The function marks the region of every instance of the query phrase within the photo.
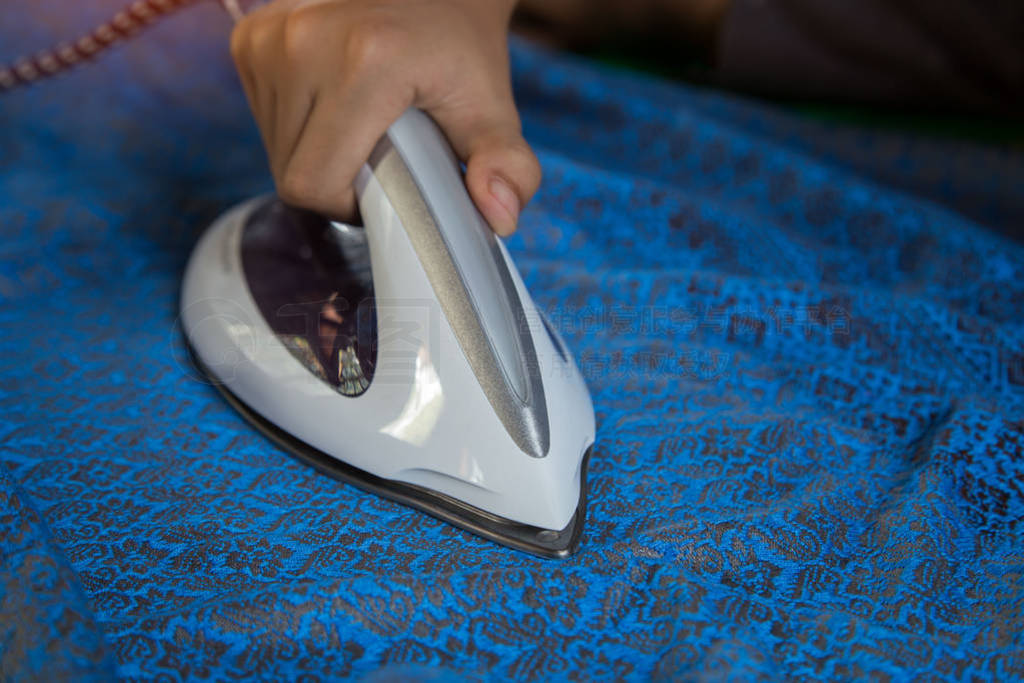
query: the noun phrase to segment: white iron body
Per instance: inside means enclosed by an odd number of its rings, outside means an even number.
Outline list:
[[[251,200],[228,211],[202,236],[188,264],[181,299],[182,324],[194,353],[213,379],[259,416],[318,451],[381,479],[408,484],[462,502],[488,515],[540,530],[562,531],[573,521],[582,500],[581,471],[595,436],[595,416],[587,388],[562,339],[546,324],[526,289],[504,245],[494,237],[467,195],[457,161],[436,125],[420,112],[411,109],[388,131],[393,166],[395,151],[407,167],[441,235],[430,244],[443,244],[455,269],[437,269],[426,248],[410,239],[410,210],[403,216],[381,181],[382,165],[365,164],[358,177],[356,190],[370,256],[376,313],[376,369],[363,394],[348,397],[311,372],[281,341],[257,306],[243,271],[240,254],[243,229],[260,200]],[[488,245],[501,255],[489,262]],[[502,261],[510,278],[499,273]],[[337,230],[354,229],[337,223]]]

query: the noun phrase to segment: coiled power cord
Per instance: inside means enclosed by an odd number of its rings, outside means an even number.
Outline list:
[[[108,48],[119,42],[137,35],[160,19],[188,6],[196,4],[202,0],[136,0],[110,19],[71,43],[63,43],[30,57],[23,57],[6,66],[0,65],[0,94],[60,74],[94,58]],[[245,14],[238,0],[217,0],[235,22],[239,21]]]

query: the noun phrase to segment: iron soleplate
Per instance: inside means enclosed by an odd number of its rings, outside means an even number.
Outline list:
[[[323,473],[367,492],[419,510],[464,530],[496,543],[537,556],[554,559],[569,558],[578,548],[585,520],[587,496],[586,475],[592,448],[588,448],[581,463],[579,500],[576,511],[567,526],[559,531],[544,529],[502,518],[446,495],[423,487],[376,476],[337,459],[313,447],[278,427],[250,408],[209,372],[186,339],[186,345],[196,367],[218,390],[227,402],[272,442],[293,456]]]

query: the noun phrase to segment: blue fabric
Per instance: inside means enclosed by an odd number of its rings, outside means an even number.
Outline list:
[[[546,178],[510,246],[535,297],[567,337],[592,390],[598,419],[588,524],[580,553],[566,562],[544,561],[490,544],[419,513],[368,496],[307,469],[256,434],[186,363],[176,322],[178,284],[190,246],[219,211],[270,186],[259,142],[225,52],[226,18],[208,4],[190,9],[91,67],[0,99],[0,383],[0,676],[19,678],[204,678],[434,680],[863,677],[1015,678],[1024,675],[1022,525],[1024,514],[1024,247],[1004,236],[1020,229],[1024,203],[1024,156],[1020,149],[996,149],[807,121],[758,103],[616,72],[516,43],[512,66],[526,134],[541,158]],[[119,6],[112,0],[81,5],[45,0],[0,6],[0,46],[12,57],[74,34]]]

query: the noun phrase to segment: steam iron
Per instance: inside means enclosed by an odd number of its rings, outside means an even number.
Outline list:
[[[410,506],[493,541],[537,555],[564,558],[578,547],[586,509],[586,466],[596,430],[590,394],[564,342],[532,301],[507,251],[474,206],[463,183],[460,166],[442,132],[425,113],[410,109],[389,129],[359,173],[355,187],[364,228],[290,208],[273,197],[250,200],[226,212],[201,237],[186,268],[181,301],[181,323],[196,364],[236,409],[279,445],[320,470],[363,489]]]

